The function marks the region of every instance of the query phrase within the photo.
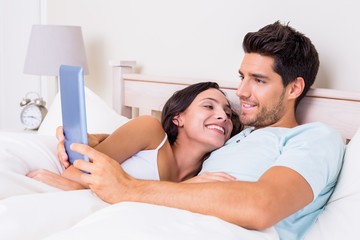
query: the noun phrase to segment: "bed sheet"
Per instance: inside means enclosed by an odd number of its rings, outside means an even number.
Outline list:
[[[21,194],[28,194],[42,192],[57,191],[58,189],[51,187],[47,185],[26,177],[25,175],[29,172],[36,169],[46,169],[56,173],[61,173],[63,169],[57,160],[56,153],[56,147],[57,141],[54,136],[42,136],[33,134],[18,132],[0,132],[0,199]]]
[[[54,136],[20,133],[0,132],[0,239],[5,240],[41,239],[46,237],[53,239],[93,239],[108,234],[115,239],[196,239],[277,239],[277,233],[271,228],[261,232],[246,230],[213,217],[197,214],[182,210],[140,203],[121,203],[110,206],[101,200],[89,190],[73,191],[63,191],[26,177],[26,173],[32,170],[42,168],[59,173],[63,170],[56,157],[56,149],[57,141]],[[308,233],[305,239],[358,239],[358,217],[360,213],[359,201],[360,197],[359,173],[360,165],[360,128],[347,147],[342,172],[335,190],[323,212],[313,227]]]
[[[6,132],[0,132],[0,239],[4,240],[29,239],[40,239],[55,232],[69,228],[86,216],[103,207],[108,205],[88,190],[74,191],[64,191],[50,186],[25,176],[29,171],[37,169],[45,169],[60,174],[63,170],[56,156],[56,149],[57,141],[54,136],[20,133]]]
[[[44,168],[60,174],[63,170],[56,157],[56,147],[57,141],[54,136],[46,136],[34,134],[14,133],[1,133],[0,135],[0,235],[2,240],[42,239],[48,237],[52,239],[98,239],[106,236],[106,239],[215,239],[278,239],[277,233],[271,228],[261,232],[244,229],[216,218],[177,209],[141,203],[122,203],[111,205],[104,202],[89,190],[63,191],[32,179],[25,176],[27,172],[35,169]]]
[[[261,231],[248,230],[229,223],[215,217],[198,214],[184,210],[142,203],[130,202],[115,204],[98,211],[83,220],[70,229],[58,233],[45,239],[48,240],[73,239],[82,240],[105,239],[110,240],[114,239],[131,240],[166,240],[170,239],[175,240],[197,240],[201,239],[214,240],[224,239],[231,240],[272,240],[279,239],[276,231],[272,228]]]

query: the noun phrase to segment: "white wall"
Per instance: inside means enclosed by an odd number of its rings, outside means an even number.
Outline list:
[[[20,120],[20,113],[22,108],[18,105],[27,92],[32,91],[41,92],[40,79],[38,76],[32,76],[23,74],[23,68],[28,41],[32,24],[36,23],[40,23],[40,0],[0,0],[0,130],[19,130],[23,129]]]
[[[358,57],[360,50],[359,38],[360,34],[360,17],[356,0],[335,1],[331,0],[304,0],[300,1],[276,0],[241,1],[237,0],[186,0],[178,1],[156,0],[63,0],[59,1],[48,1],[48,23],[57,24],[80,25],[83,29],[90,70],[86,84],[104,98],[107,102],[111,103],[111,70],[108,64],[108,59],[132,59],[137,60],[143,73],[161,75],[197,77],[215,79],[238,80],[238,68],[243,55],[241,44],[244,34],[249,31],[254,31],[265,25],[278,20],[286,22],[304,33],[312,39],[320,54],[321,66],[316,86],[336,89],[360,91],[360,80],[357,73],[360,68]]]

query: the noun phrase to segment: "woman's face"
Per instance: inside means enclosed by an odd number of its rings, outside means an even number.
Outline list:
[[[185,138],[192,142],[194,147],[205,147],[206,151],[211,151],[224,145],[225,141],[229,139],[233,126],[231,119],[231,110],[227,99],[221,91],[212,88],[204,91],[197,95],[196,97],[186,110],[178,115],[175,119],[177,119],[173,122],[179,126],[179,134],[177,138],[177,141],[181,140]],[[197,144],[201,146],[196,146]]]

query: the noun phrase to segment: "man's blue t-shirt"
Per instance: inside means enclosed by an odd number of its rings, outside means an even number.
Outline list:
[[[292,128],[268,127],[252,131],[250,127],[232,138],[221,148],[213,152],[207,160],[203,163],[203,167],[200,173],[207,172],[225,172],[233,176],[242,181],[257,181],[265,171],[274,166],[284,166],[293,169],[304,177],[313,190],[314,198],[310,204],[275,225],[281,239],[291,240],[292,239],[302,239],[305,233],[314,222],[326,203],[334,189],[342,164],[345,146],[341,136],[337,131],[321,123],[316,122],[302,125]]]

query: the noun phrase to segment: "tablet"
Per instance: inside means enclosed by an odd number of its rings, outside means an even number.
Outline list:
[[[76,66],[61,65],[60,68],[59,74],[61,102],[62,118],[62,122],[64,131],[65,141],[65,149],[69,158],[69,161],[72,165],[75,160],[79,159],[83,159],[89,161],[88,157],[80,154],[69,149],[72,143],[77,143],[88,144],[85,101],[84,79],[84,75],[82,67]]]

